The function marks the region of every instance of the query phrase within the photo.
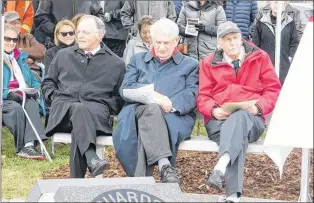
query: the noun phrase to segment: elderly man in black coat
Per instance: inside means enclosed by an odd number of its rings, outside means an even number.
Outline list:
[[[77,29],[77,39],[78,45],[60,50],[52,62],[47,75],[42,84],[42,92],[47,103],[51,103],[50,115],[46,130],[46,135],[51,136],[56,132],[71,132],[72,139],[70,157],[70,172],[71,178],[85,178],[87,166],[92,176],[100,175],[110,165],[107,161],[99,159],[95,152],[96,142],[96,136],[101,135],[107,135],[112,133],[112,127],[110,121],[110,114],[117,114],[122,107],[123,101],[119,94],[119,89],[123,79],[125,71],[125,67],[124,62],[107,47],[101,43],[105,30],[104,24],[98,17],[87,15],[81,19]]]

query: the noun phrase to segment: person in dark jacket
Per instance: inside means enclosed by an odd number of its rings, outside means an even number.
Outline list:
[[[38,41],[42,44],[48,45],[49,43],[54,41],[53,36],[56,24],[60,21],[64,19],[70,19],[76,15],[76,14],[81,13],[93,15],[99,17],[104,22],[104,14],[103,10],[98,1],[87,1],[83,0],[67,1],[59,1],[47,0],[45,1],[40,1],[39,5],[34,17],[34,22],[36,27],[35,32],[35,36]]]
[[[87,166],[92,177],[102,174],[105,169],[109,166],[108,162],[99,158],[96,154],[96,136],[103,135],[110,135],[112,132],[112,125],[110,121],[110,114],[118,114],[123,105],[123,101],[120,96],[119,91],[125,72],[125,63],[101,42],[104,35],[105,29],[104,23],[97,17],[90,15],[86,15],[82,17],[76,30],[78,45],[70,47],[60,50],[52,62],[47,75],[42,84],[42,91],[46,103],[51,104],[50,113],[46,130],[46,135],[51,136],[56,132],[64,132],[71,133],[72,138],[70,156],[70,174],[72,178],[85,178]]]
[[[177,19],[179,15],[183,4],[183,0],[173,0],[174,4],[177,17]]]
[[[257,21],[255,31],[253,37],[253,43],[268,53],[274,66],[275,64],[276,37],[275,33],[276,29],[277,9],[277,2],[270,2],[271,9],[268,13],[264,13],[261,19]],[[279,76],[281,84],[283,84],[289,70],[291,62],[297,49],[299,41],[295,23],[293,19],[286,13],[283,13],[283,18],[281,26],[282,26],[281,31],[281,38],[280,61],[280,67]]]
[[[75,44],[75,27],[73,23],[69,20],[61,20],[56,26],[54,33],[54,43],[56,46],[51,48],[46,51],[44,62],[46,72],[50,71],[49,70],[50,65],[52,61],[57,54],[59,50],[72,46]]]
[[[284,1],[282,1],[283,7],[283,13],[288,15],[293,19],[296,26],[297,31],[299,40],[301,39],[305,26],[302,26],[302,25],[300,17],[300,11],[297,9],[291,6],[288,2]],[[267,13],[271,12],[271,4],[269,3],[259,10],[258,14],[257,14],[256,18],[252,27],[252,36],[255,29],[256,23],[256,22],[262,18],[263,14],[267,14]]]
[[[217,46],[217,29],[220,24],[226,21],[225,13],[222,7],[215,1],[202,0],[200,1],[189,1],[182,7],[177,23],[179,27],[181,37],[184,36],[184,41],[188,46],[188,55],[198,60],[205,58],[208,54],[214,52]],[[198,31],[197,36],[193,36],[186,33],[186,27],[189,19],[197,19],[201,22],[195,26]]]
[[[128,30],[124,29],[121,20],[120,12],[125,2],[125,0],[118,0],[114,1],[108,0],[104,2],[105,24],[106,30],[106,34],[103,40],[104,43],[116,54],[120,57],[124,56],[123,55],[123,52],[126,46],[126,42],[128,35]]]
[[[255,19],[258,12],[258,6],[256,1],[246,1],[234,0],[230,0],[226,2],[226,8],[225,13],[226,11],[226,17],[228,21],[231,21],[237,24],[241,31],[242,37],[247,40],[249,40],[250,36],[251,27],[253,24]]]

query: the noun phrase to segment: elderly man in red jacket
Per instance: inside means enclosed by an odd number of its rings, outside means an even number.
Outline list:
[[[229,21],[220,24],[217,31],[218,43],[219,48],[215,53],[211,54],[201,62],[199,77],[199,95],[197,101],[198,110],[205,116],[205,125],[209,138],[219,144],[219,159],[212,173],[206,183],[207,187],[213,187],[218,189],[222,189],[224,178],[226,183],[226,202],[237,202],[242,194],[243,184],[243,176],[245,160],[245,155],[249,143],[257,141],[265,129],[264,116],[272,112],[281,89],[281,85],[271,61],[267,53],[242,39],[240,30],[235,23]],[[247,102],[256,100],[255,104],[243,107],[233,112],[227,111],[224,104],[231,102]]]

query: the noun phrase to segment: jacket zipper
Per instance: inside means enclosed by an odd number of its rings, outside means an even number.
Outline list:
[[[200,33],[199,31],[197,38],[197,56],[199,62],[200,60],[199,46],[199,39]],[[201,15],[202,11],[200,9],[199,14],[199,21],[201,19]]]

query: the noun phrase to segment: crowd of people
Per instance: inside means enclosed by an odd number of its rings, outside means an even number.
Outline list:
[[[3,121],[14,137],[17,155],[24,158],[44,160],[44,157],[38,148],[38,138],[24,113],[27,112],[39,135],[43,141],[57,132],[71,133],[70,172],[72,178],[84,178],[88,168],[93,177],[102,174],[109,166],[108,162],[99,158],[96,153],[96,136],[112,136],[117,157],[128,176],[152,176],[154,166],[158,166],[162,183],[176,183],[180,182],[176,169],[176,156],[180,142],[189,138],[192,132],[195,121],[195,108],[204,116],[204,122],[209,138],[219,144],[219,159],[212,173],[206,181],[206,186],[222,189],[225,181],[227,202],[237,202],[242,194],[245,154],[249,143],[257,141],[265,129],[265,115],[272,112],[297,48],[302,32],[298,21],[300,13],[285,2],[282,17],[281,63],[278,77],[275,72],[275,38],[277,10],[277,1],[271,2],[263,8],[258,8],[256,1],[241,1],[237,0],[225,1],[126,1],[122,0],[112,1],[38,1],[7,1],[5,9],[3,91]],[[258,101],[248,108],[231,113],[221,108],[225,102],[237,102],[254,100]],[[151,91],[137,98],[125,93],[130,89],[135,91],[147,85],[153,85]],[[110,115],[118,115],[117,126],[113,131]],[[22,91],[26,88],[40,88],[40,92],[29,94]],[[194,35],[188,31],[195,20]],[[40,122],[43,115],[45,119],[45,126]],[[184,52],[179,48],[180,44],[186,48]]]

